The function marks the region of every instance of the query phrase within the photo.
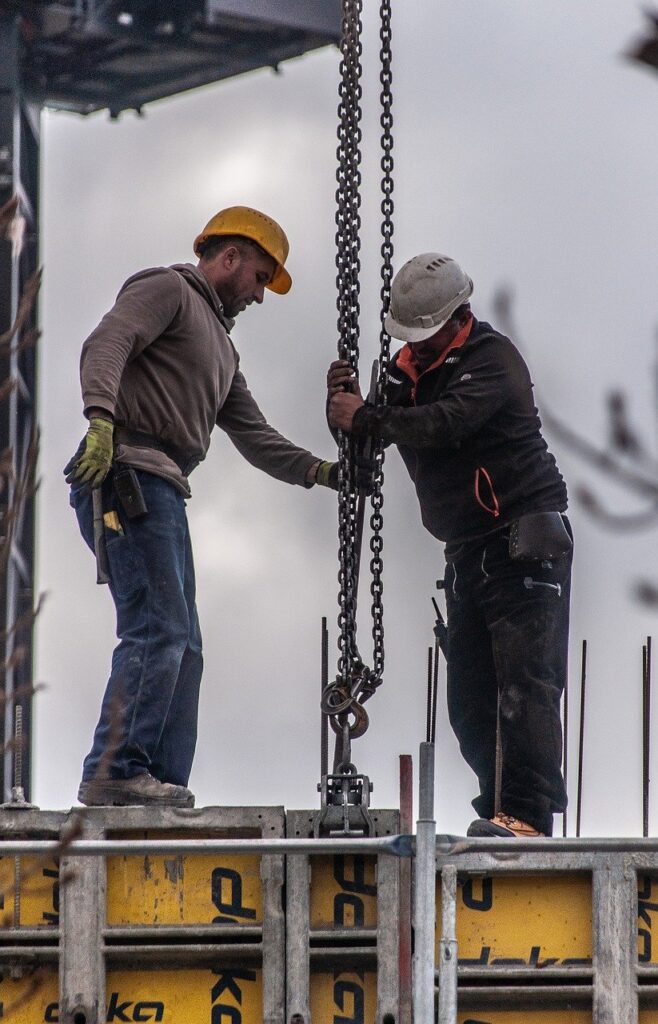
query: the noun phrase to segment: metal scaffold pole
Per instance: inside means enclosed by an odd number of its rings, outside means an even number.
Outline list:
[[[442,873],[442,893],[441,904],[442,910],[441,937],[439,953],[439,991],[438,1024],[456,1024],[458,980],[458,962],[456,925],[457,867],[451,864],[444,866]]]
[[[40,107],[25,95],[21,62],[23,42],[18,15],[5,11],[0,14],[0,208],[13,211],[10,226],[0,233],[0,449],[3,454],[0,487],[0,732],[3,753],[0,762],[0,799],[23,806],[31,791],[32,633],[34,614],[34,532],[35,466],[37,455],[36,400],[36,292],[38,288],[38,181],[40,134]]]
[[[415,948],[413,959],[413,1000],[415,1024],[431,1024],[434,1020],[434,938],[436,918],[435,898],[436,856],[435,850],[436,834],[436,823],[434,819],[434,744],[425,742],[420,744],[419,769],[419,817],[417,822],[415,876],[414,910]]]

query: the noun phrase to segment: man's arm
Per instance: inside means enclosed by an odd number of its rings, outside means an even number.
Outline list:
[[[243,457],[257,468],[286,483],[308,486],[315,482],[318,468],[322,463],[321,459],[308,451],[298,447],[278,432],[268,423],[248,388],[243,373],[237,371],[226,399],[217,417],[217,425],[224,430]]]
[[[531,386],[526,366],[510,342],[504,341],[484,344],[462,363],[453,380],[445,389],[437,401],[416,407],[388,406],[377,408],[361,404],[353,394],[336,392],[329,401],[329,421],[331,425],[352,433],[355,437],[375,436],[385,443],[396,443],[415,448],[439,448],[451,446],[477,432],[519,389],[528,390]]]

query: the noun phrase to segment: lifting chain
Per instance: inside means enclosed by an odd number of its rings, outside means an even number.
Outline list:
[[[391,0],[381,0],[380,13],[380,67],[381,141],[382,199],[381,204],[382,222],[380,314],[381,325],[376,404],[382,407],[387,399],[385,389],[390,357],[390,337],[384,327],[384,319],[390,304],[393,250],[393,143],[391,29]],[[372,557],[370,562],[374,653],[373,658],[373,672],[378,685],[382,682],[384,665],[383,589],[382,578],[383,478],[384,448],[380,445],[375,447],[373,454],[376,464],[373,493],[371,497],[372,512],[370,521],[371,531],[370,546]]]
[[[370,551],[373,653],[373,670],[366,667],[359,654],[356,637],[356,611],[364,496],[357,491],[354,468],[355,449],[349,435],[339,430],[339,491],[338,495],[339,545],[339,655],[337,680],[325,689],[321,709],[328,715],[337,740],[334,770],[351,769],[350,739],[362,735],[368,727],[368,717],[362,705],[382,682],[384,663],[382,560],[383,450],[380,446],[370,453],[376,467],[373,482]],[[359,357],[360,267],[361,104],[362,0],[343,0],[343,11],[338,118],[336,244],[338,331],[338,353],[357,373]],[[389,358],[390,339],[384,328],[384,317],[389,305],[392,274],[393,199],[391,29],[391,0],[381,0],[380,51],[382,177],[382,265],[380,353],[374,402],[383,405]]]
[[[336,246],[338,329],[338,357],[347,360],[354,371],[358,369],[359,347],[360,197],[361,171],[361,56],[362,0],[343,0],[338,126],[336,212]],[[353,472],[352,445],[349,434],[339,431],[338,535],[339,539],[339,646],[338,677],[335,684],[327,689],[323,698],[323,711],[331,715],[330,721],[339,738],[345,735],[346,710],[334,711],[334,707],[346,708],[351,706],[354,695],[352,691],[353,666],[360,661],[356,645],[356,593],[358,585],[358,553],[356,549],[357,519],[357,495]],[[335,757],[341,763],[350,759],[345,750]]]

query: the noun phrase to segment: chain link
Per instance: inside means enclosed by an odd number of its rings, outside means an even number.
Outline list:
[[[382,238],[381,253],[381,320],[379,366],[376,401],[379,406],[384,405],[386,400],[386,384],[390,355],[390,337],[384,328],[384,319],[389,307],[391,290],[393,249],[393,147],[391,17],[391,0],[381,0],[380,21],[381,146],[382,150],[381,167],[383,175],[381,185]],[[370,563],[371,575],[370,593],[372,597],[373,675],[377,686],[383,679],[384,661],[383,586],[382,578],[383,566],[383,513],[384,448],[380,445],[375,447],[373,454],[376,464],[373,493],[371,497],[371,533],[370,548],[372,556]]]
[[[343,736],[342,760],[350,759],[349,742],[345,735],[347,716],[353,714],[355,722],[347,735],[358,736],[367,728],[367,717],[356,708],[371,696],[382,681],[384,664],[383,587],[382,581],[383,473],[384,451],[380,446],[372,453],[376,466],[371,504],[371,572],[373,671],[365,667],[359,655],[356,636],[356,604],[359,564],[358,496],[354,471],[354,449],[348,433],[339,432],[338,534],[339,538],[339,647],[338,678],[323,697],[323,710],[331,715],[334,730]],[[343,0],[343,11],[338,118],[336,214],[338,353],[357,372],[359,359],[360,267],[361,106],[362,0]],[[380,55],[382,174],[382,265],[380,353],[375,401],[378,406],[385,403],[385,384],[389,361],[390,339],[384,328],[384,317],[389,305],[392,274],[393,199],[391,29],[391,0],[381,0]]]
[[[359,349],[360,205],[361,161],[361,58],[362,0],[343,0],[343,11],[338,118],[336,217],[336,247],[338,326],[339,337],[338,350],[339,358],[347,360],[355,371],[358,367]],[[339,531],[339,629],[339,674],[344,688],[349,688],[352,661],[357,657],[356,642],[356,601],[358,556],[355,552],[357,496],[353,478],[353,464],[350,438],[347,433],[339,432],[339,482],[338,505]]]

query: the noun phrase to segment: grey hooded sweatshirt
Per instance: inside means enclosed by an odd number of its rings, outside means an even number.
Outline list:
[[[152,436],[193,464],[205,458],[214,424],[224,429],[241,454],[254,466],[287,483],[305,485],[308,470],[319,459],[306,450],[296,447],[266,422],[239,369],[239,356],[228,334],[234,322],[225,316],[220,299],[201,271],[190,263],[144,270],[125,281],[114,305],[83,345],[81,360],[81,383],[85,411],[95,406],[112,414],[117,426]],[[189,483],[176,461],[160,450],[135,444],[117,444],[115,459],[168,479],[189,497]]]

